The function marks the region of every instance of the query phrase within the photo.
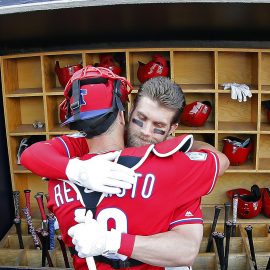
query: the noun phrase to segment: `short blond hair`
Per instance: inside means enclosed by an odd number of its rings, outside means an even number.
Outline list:
[[[182,90],[180,86],[167,77],[155,77],[148,80],[143,84],[141,86],[138,92],[134,101],[134,108],[142,97],[147,97],[154,101],[156,101],[162,106],[169,109],[176,111],[175,115],[172,120],[172,124],[178,123],[181,114],[185,105],[185,98]]]

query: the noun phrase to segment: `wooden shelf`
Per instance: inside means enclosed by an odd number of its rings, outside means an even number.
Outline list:
[[[260,127],[261,132],[270,132],[270,123],[261,123],[261,129]]]
[[[15,90],[12,94],[7,94],[6,97],[22,97],[27,96],[25,97],[32,96],[42,96],[43,93],[42,88],[29,88],[27,89],[19,89]]]
[[[224,122],[224,121],[218,123],[219,132],[222,133],[247,133],[256,134],[257,132],[257,123],[243,122]]]
[[[181,89],[182,87],[183,92],[197,92],[214,93],[215,91],[215,85],[213,84],[180,84]]]
[[[215,205],[222,205],[229,200],[226,195],[226,191],[237,188],[244,188],[250,190],[251,186],[255,184],[262,188],[269,187],[270,171],[270,125],[267,121],[265,110],[261,105],[262,101],[270,99],[270,50],[261,49],[211,48],[123,48],[119,49],[105,49],[44,52],[34,54],[8,55],[0,57],[3,92],[3,98],[7,136],[7,140],[13,190],[18,190],[23,194],[23,189],[31,189],[33,195],[41,191],[46,194],[48,190],[47,182],[41,180],[39,176],[33,174],[17,163],[17,152],[22,139],[40,135],[38,139],[43,140],[66,134],[74,133],[66,127],[61,127],[58,112],[58,106],[62,102],[64,89],[60,84],[55,71],[55,64],[58,60],[61,67],[80,63],[84,66],[99,63],[100,55],[104,53],[112,53],[122,60],[122,76],[127,77],[134,87],[126,113],[128,114],[141,84],[137,78],[138,62],[148,63],[154,54],[160,54],[166,59],[169,66],[169,77],[177,83],[183,90],[187,104],[197,101],[209,101],[212,106],[212,111],[204,126],[200,127],[189,127],[180,124],[173,135],[177,136],[184,133],[192,133],[195,140],[202,140],[222,151],[223,145],[223,139],[228,136],[251,137],[254,146],[247,162],[239,166],[230,166],[226,173],[218,178],[215,188],[210,194],[202,198],[202,209],[204,216],[204,235],[199,254],[193,266],[193,270],[200,269],[219,270],[216,247],[209,253],[205,253],[209,231],[212,223]],[[243,232],[243,226],[250,223],[254,228],[254,241],[257,251],[256,255],[260,270],[265,268],[265,264],[270,254],[268,227],[270,223],[270,219],[261,214],[253,219],[238,219],[237,236],[231,240],[233,253],[229,256],[229,269],[247,270],[252,268],[250,256],[246,243],[246,236]],[[31,267],[40,267],[40,252],[34,251],[27,232],[27,226],[23,218],[22,227],[27,249],[18,251],[16,244],[16,236],[15,225],[11,229],[0,243],[0,265],[16,266],[20,268]],[[234,82],[249,85],[253,95],[245,102],[240,102],[231,99],[230,90],[224,90],[221,84]],[[40,226],[40,214],[35,200],[31,195],[33,222],[35,226]],[[65,268],[60,251],[56,249],[51,253],[56,266]],[[217,226],[218,231],[223,231],[224,212],[222,209]],[[36,120],[44,122],[45,126],[40,129],[35,129],[32,124]],[[20,201],[20,208],[26,206],[22,195]]]
[[[270,172],[270,157],[268,158],[260,158],[259,161],[259,170],[263,170],[268,171]]]
[[[192,129],[192,133],[214,133],[215,131],[215,124],[212,122],[208,122],[208,121],[203,125],[205,126],[197,127],[191,127],[185,126],[180,123],[180,124],[176,130],[175,129],[175,133],[179,133],[188,132],[190,133],[191,128]]]
[[[11,136],[15,136],[30,135],[45,135],[45,127],[41,128],[34,128],[32,124],[23,124],[18,126],[8,134]]]

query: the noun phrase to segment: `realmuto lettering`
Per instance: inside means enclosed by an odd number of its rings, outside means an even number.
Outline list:
[[[64,204],[72,202],[76,200],[79,201],[79,199],[78,195],[74,190],[69,184],[65,182],[62,182],[54,186],[54,196],[57,207],[58,207]]]
[[[145,175],[139,174],[141,173],[136,173],[136,182],[134,183],[129,196],[133,199],[139,197],[137,196],[141,196],[144,199],[148,199],[152,196],[154,189],[156,179],[155,175],[150,173]],[[115,196],[122,197],[126,196],[127,193],[126,190],[122,190],[122,192],[118,194]]]

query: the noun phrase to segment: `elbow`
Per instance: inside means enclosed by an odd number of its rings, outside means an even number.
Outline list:
[[[198,245],[194,243],[194,244],[189,245],[189,246],[186,251],[187,251],[184,258],[182,257],[184,256],[178,256],[178,259],[176,263],[176,266],[192,266],[199,252],[200,245]]]
[[[228,169],[230,165],[230,161],[229,160],[225,154],[222,154],[222,158],[220,159],[220,163],[219,176],[223,175],[227,169]]]

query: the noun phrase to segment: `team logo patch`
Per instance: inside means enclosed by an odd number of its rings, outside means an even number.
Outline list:
[[[191,211],[187,211],[185,214],[185,217],[189,217],[194,216]]]
[[[191,160],[204,161],[205,161],[207,157],[207,153],[197,152],[188,152],[184,154]]]

